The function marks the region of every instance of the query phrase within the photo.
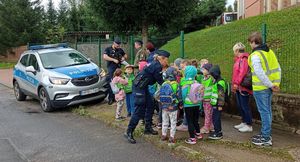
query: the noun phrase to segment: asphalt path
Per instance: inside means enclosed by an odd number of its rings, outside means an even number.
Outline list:
[[[150,144],[140,139],[136,145],[129,144],[123,137],[122,130],[107,127],[104,123],[96,120],[78,116],[73,114],[68,111],[61,110],[53,113],[46,113],[42,112],[38,103],[36,100],[29,99],[23,102],[16,101],[12,89],[5,87],[0,84],[0,162],[39,161],[43,162],[60,161],[65,161],[102,162],[151,162],[186,161],[172,155],[168,152],[157,148]]]

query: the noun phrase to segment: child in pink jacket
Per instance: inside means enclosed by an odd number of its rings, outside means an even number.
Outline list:
[[[123,120],[126,118],[122,116],[121,115],[124,104],[124,102],[126,95],[124,90],[124,86],[128,84],[128,83],[127,79],[122,78],[122,70],[120,69],[116,69],[116,71],[114,73],[114,77],[112,81],[112,83],[116,85],[119,89],[119,92],[115,94],[115,100],[117,101],[117,105],[115,119],[118,121]]]

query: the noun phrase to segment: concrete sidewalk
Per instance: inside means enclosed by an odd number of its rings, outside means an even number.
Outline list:
[[[12,79],[13,81],[13,69],[0,69],[0,84],[1,84],[7,87],[12,88],[13,88]]]

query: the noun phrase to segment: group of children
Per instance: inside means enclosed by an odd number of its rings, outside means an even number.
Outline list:
[[[186,60],[179,58],[167,68],[163,72],[164,84],[155,86],[156,90],[153,98],[157,101],[161,116],[157,127],[162,129],[162,135],[161,140],[165,141],[169,139],[169,143],[175,143],[175,136],[176,130],[184,130],[186,127],[189,133],[189,138],[185,142],[189,144],[196,144],[197,139],[202,139],[204,134],[209,134],[209,139],[220,139],[223,137],[221,123],[221,112],[224,106],[225,102],[226,83],[222,78],[219,66],[210,64],[207,59],[202,59],[199,63],[198,67],[198,60]],[[125,67],[125,73],[123,76],[121,68],[116,70],[112,83],[116,84],[119,90],[115,95],[117,103],[116,116],[116,120],[122,120],[125,118],[120,115],[126,99],[128,117],[130,117],[134,110],[132,91],[132,83],[134,79],[134,68],[129,65]],[[199,120],[200,114],[204,110],[204,126],[200,130]],[[176,127],[181,120],[182,117],[184,122],[178,127]],[[170,138],[167,137],[168,127],[170,130]],[[148,87],[152,89],[154,87]]]

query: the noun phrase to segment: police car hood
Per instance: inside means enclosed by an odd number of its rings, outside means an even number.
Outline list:
[[[69,77],[73,79],[76,78],[80,78],[84,77],[98,74],[98,67],[92,63],[88,63],[90,64],[85,64],[72,66],[66,67],[61,67],[53,69],[48,70],[52,72],[55,74],[60,75],[64,75]]]

